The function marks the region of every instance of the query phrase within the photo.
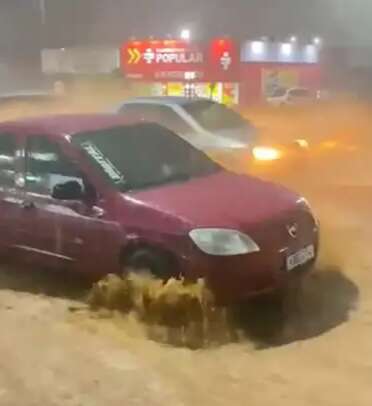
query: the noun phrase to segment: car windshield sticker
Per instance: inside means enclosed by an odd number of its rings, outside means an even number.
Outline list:
[[[95,145],[90,142],[85,142],[81,144],[81,145],[88,155],[96,161],[107,175],[109,176],[111,180],[117,184],[126,184],[124,177],[108,158],[106,158],[103,154]]]

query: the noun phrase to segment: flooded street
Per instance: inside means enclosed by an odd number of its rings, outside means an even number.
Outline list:
[[[370,406],[372,401],[372,252],[370,248],[372,237],[372,162],[370,152],[368,115],[362,108],[353,119],[335,111],[329,120],[312,115],[300,120],[286,113],[281,119],[278,114],[272,120],[262,116],[257,117],[270,138],[281,122],[279,136],[282,140],[296,133],[317,143],[333,138],[348,148],[316,153],[302,180],[288,178],[282,179],[283,183],[294,186],[307,197],[319,217],[322,226],[321,255],[316,272],[309,277],[297,313],[290,316],[284,340],[275,346],[249,332],[241,342],[196,351],[159,344],[147,338],[144,326],[133,318],[112,317],[104,314],[91,314],[85,309],[86,286],[63,276],[44,272],[5,266],[0,273],[0,320],[2,331],[0,339],[0,406],[30,406],[173,405],[247,405],[262,406],[271,404],[291,406]],[[258,324],[261,314],[255,314]]]

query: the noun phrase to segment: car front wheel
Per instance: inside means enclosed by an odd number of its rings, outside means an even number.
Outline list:
[[[158,279],[167,280],[175,275],[175,264],[170,257],[171,256],[146,248],[141,248],[128,255],[129,256],[123,260],[123,267],[124,273],[148,274]]]

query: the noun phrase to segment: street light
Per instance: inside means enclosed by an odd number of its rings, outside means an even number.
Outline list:
[[[314,45],[318,45],[317,46],[321,45],[322,41],[323,40],[319,37],[314,37],[313,41]]]
[[[182,37],[180,38],[187,41],[190,40],[191,36],[191,31],[188,29],[182,29],[181,32],[180,36]]]
[[[281,52],[284,56],[289,57],[291,56],[292,52],[292,44],[290,43],[282,43],[281,46]]]
[[[251,50],[254,55],[261,55],[264,53],[266,44],[262,41],[253,41],[251,44]]]

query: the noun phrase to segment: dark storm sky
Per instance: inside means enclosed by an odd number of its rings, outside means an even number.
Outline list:
[[[196,35],[201,37],[222,34],[228,34],[244,38],[266,35],[282,38],[290,34],[296,34],[307,38],[318,34],[325,37],[327,41],[341,43],[352,42],[372,44],[372,31],[369,21],[372,15],[372,0],[198,0],[46,0],[47,24],[41,28],[40,19],[39,0],[0,0],[0,52],[23,52],[39,46],[67,46],[82,43],[104,43],[117,42],[132,34],[137,36],[177,34],[180,27],[186,26],[191,28]]]

